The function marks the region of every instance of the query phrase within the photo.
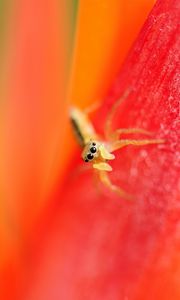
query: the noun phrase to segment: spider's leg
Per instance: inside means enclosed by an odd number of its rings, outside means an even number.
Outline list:
[[[99,146],[99,151],[101,154],[102,158],[104,158],[106,160],[111,160],[115,159],[115,158],[114,154],[110,153],[108,149],[107,149],[103,144]]]
[[[110,136],[111,140],[117,140],[121,134],[129,134],[138,133],[147,135],[151,136],[153,133],[143,129],[139,128],[119,128],[121,129],[116,129]]]
[[[133,196],[125,192],[124,190],[117,186],[112,183],[107,172],[105,171],[99,171],[99,177],[102,183],[112,191],[119,195],[121,197],[127,200],[133,200]]]
[[[77,166],[72,172],[71,171],[70,178],[72,178],[73,180],[75,179],[85,172],[91,170],[92,170],[92,166],[90,165],[83,165],[85,164]]]
[[[96,163],[93,163],[93,168],[101,171],[112,171],[112,168],[108,163],[104,162],[100,162]]]
[[[101,191],[99,183],[99,174],[98,176],[99,171],[96,172],[96,170],[94,170],[93,175],[93,181],[96,191],[98,195],[101,195]]]
[[[114,103],[107,117],[105,125],[105,134],[107,141],[110,137],[112,132],[112,121],[117,109],[122,102],[127,98],[129,94],[131,89],[130,88],[126,90],[125,90],[124,94]]]
[[[97,101],[93,103],[89,106],[84,109],[83,112],[88,115],[89,114],[93,113],[95,111],[100,107],[101,103],[100,101]]]
[[[123,140],[118,140],[113,142],[110,144],[110,148],[112,152],[119,149],[129,145],[140,146],[145,145],[156,144],[160,144],[166,142],[162,139],[149,139],[139,140],[135,140],[121,139]]]

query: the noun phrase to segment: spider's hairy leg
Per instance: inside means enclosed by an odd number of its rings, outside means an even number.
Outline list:
[[[87,171],[92,170],[92,167],[89,165],[83,165],[85,164],[77,166],[72,172],[71,171],[70,178],[74,180],[75,179],[79,177],[79,176]]]
[[[110,139],[113,140],[117,140],[121,134],[131,134],[138,133],[151,136],[153,133],[143,129],[139,128],[119,128],[121,129],[117,129],[110,135]]]
[[[112,171],[112,168],[108,163],[104,162],[100,162],[96,163],[93,163],[93,168],[101,171]]]
[[[100,144],[99,150],[101,154],[102,157],[106,160],[111,160],[115,159],[115,158],[114,154],[110,153],[108,149],[106,149],[106,147],[102,144],[101,146]]]
[[[97,101],[93,103],[89,106],[84,109],[83,112],[88,115],[89,114],[90,114],[96,111],[100,107],[101,103],[100,101]]]
[[[97,173],[94,169],[93,176],[93,180],[94,186],[98,195],[101,195],[101,191],[99,183],[99,176],[98,172],[99,174],[98,170]]]
[[[122,95],[113,105],[107,117],[105,125],[105,129],[104,132],[107,140],[109,140],[111,136],[112,132],[112,122],[117,109],[120,105],[128,96],[131,90],[131,88],[127,88],[129,89],[126,89],[124,93]]]
[[[118,140],[111,143],[110,146],[112,152],[119,149],[129,145],[140,146],[154,144],[161,144],[165,142],[165,140],[161,139],[149,139],[139,140],[135,140],[121,139],[123,140]]]
[[[102,183],[112,191],[119,195],[121,197],[127,200],[133,200],[133,196],[125,192],[124,190],[117,186],[112,183],[108,174],[106,171],[99,171],[99,177]]]

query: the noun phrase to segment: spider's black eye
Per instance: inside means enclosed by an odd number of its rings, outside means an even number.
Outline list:
[[[96,151],[96,147],[91,147],[90,149],[91,153],[95,153]]]
[[[94,146],[96,146],[96,143],[94,142],[91,144]]]
[[[86,162],[88,162],[88,159],[83,160]]]
[[[87,157],[90,161],[91,160],[95,157],[90,153],[87,155]]]

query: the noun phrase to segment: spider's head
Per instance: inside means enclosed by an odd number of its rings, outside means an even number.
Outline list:
[[[111,153],[110,153],[108,149],[106,144],[100,142],[92,141],[89,141],[85,146],[82,153],[82,157],[85,162],[93,162],[93,166],[95,164],[103,162],[103,163],[109,160],[112,160],[116,157]]]
[[[90,162],[94,161],[94,160],[99,158],[100,153],[99,152],[99,143],[95,141],[91,141],[87,143],[84,148],[82,153],[82,157],[85,162]]]

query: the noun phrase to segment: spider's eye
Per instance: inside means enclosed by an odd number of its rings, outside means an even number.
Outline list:
[[[96,146],[96,143],[94,142],[91,144],[94,146]]]
[[[86,162],[88,162],[88,159],[83,160]]]
[[[96,147],[91,147],[90,150],[91,153],[96,153]]]
[[[94,157],[90,152],[87,156],[88,160],[92,160]]]

